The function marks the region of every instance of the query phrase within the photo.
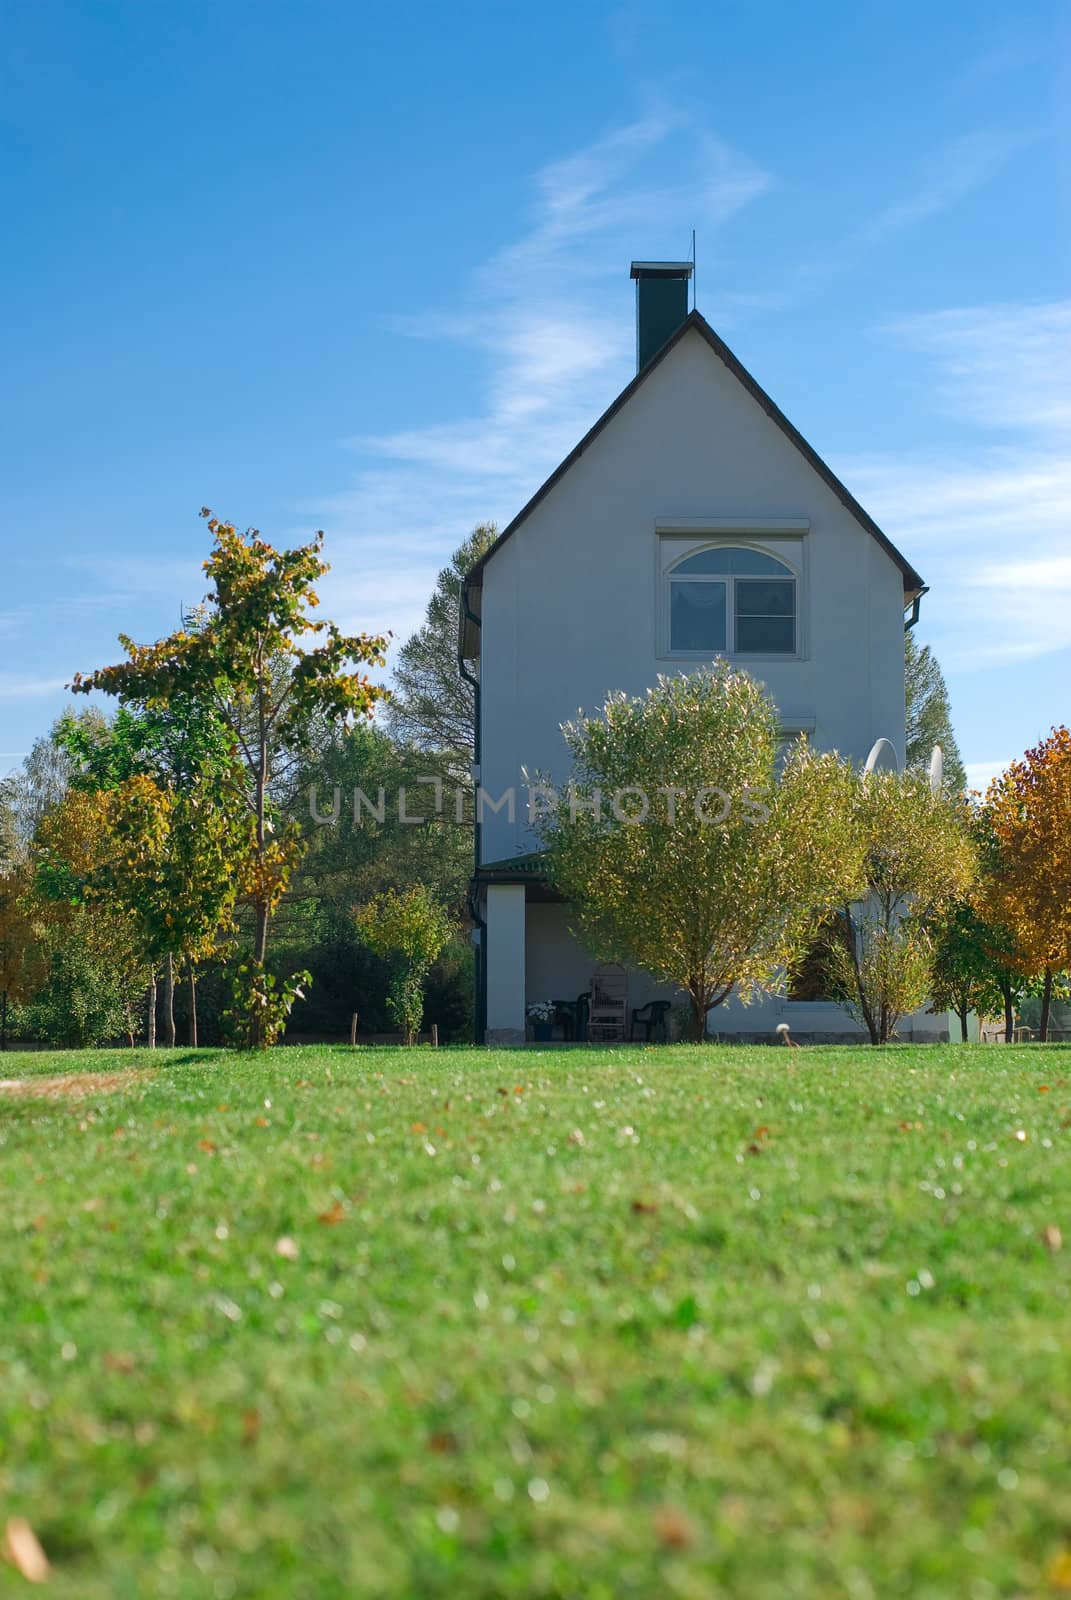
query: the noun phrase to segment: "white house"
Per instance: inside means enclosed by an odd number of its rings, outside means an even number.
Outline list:
[[[593,961],[568,932],[568,909],[541,879],[525,803],[525,774],[539,771],[560,785],[569,775],[561,723],[599,709],[611,689],[640,694],[661,675],[725,654],[767,684],[787,733],[806,731],[816,744],[862,761],[880,736],[904,754],[904,629],[917,615],[923,580],[696,310],[688,311],[690,263],[636,263],[638,373],[471,571],[462,594],[462,672],[477,678],[477,779],[487,797],[478,831],[473,903],[480,925],[478,1035],[490,1044],[524,1040],[526,1003],[575,998],[590,988]],[[710,1027],[724,1037],[770,1037],[781,1020],[800,1036],[856,1038],[851,1020],[833,1004],[774,998],[746,1007],[731,1001],[710,1014]],[[671,993],[640,972],[629,974],[630,1007]],[[919,1019],[915,1037],[936,1037],[939,1018]],[[512,789],[515,806],[493,804]]]

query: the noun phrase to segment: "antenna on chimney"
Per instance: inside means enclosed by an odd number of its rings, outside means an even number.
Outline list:
[[[693,269],[692,276],[692,306],[693,312],[696,308],[696,232],[694,228],[692,230],[692,247],[691,256]]]

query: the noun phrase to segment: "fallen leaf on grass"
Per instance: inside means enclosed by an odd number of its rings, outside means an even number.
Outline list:
[[[651,1214],[657,1212],[658,1208],[657,1204],[639,1199],[634,1199],[631,1203],[631,1209],[634,1213],[641,1214]]]
[[[259,1435],[260,1423],[260,1412],[254,1408],[249,1408],[242,1413],[242,1440],[245,1445],[251,1445],[255,1443]]]
[[[50,1565],[43,1549],[32,1528],[25,1518],[16,1516],[9,1519],[6,1526],[3,1552],[6,1558],[27,1582],[40,1584],[46,1581],[50,1572]]]
[[[1060,1228],[1054,1224],[1050,1224],[1045,1227],[1040,1236],[1043,1243],[1049,1251],[1054,1253],[1062,1249],[1062,1234]]]
[[[319,1214],[318,1220],[325,1225],[335,1225],[343,1221],[346,1215],[345,1208],[339,1200],[335,1200],[325,1211]]]
[[[1055,1591],[1062,1593],[1071,1593],[1071,1549],[1066,1549],[1057,1553],[1048,1564],[1045,1575],[1048,1586]]]
[[[439,1454],[455,1454],[458,1447],[457,1437],[451,1432],[445,1430],[432,1433],[428,1440],[428,1448],[433,1452]]]
[[[689,1548],[694,1542],[695,1538],[694,1528],[685,1514],[676,1507],[666,1506],[657,1509],[653,1516],[654,1531],[661,1544],[668,1549],[680,1550]]]
[[[299,1247],[296,1241],[290,1236],[281,1236],[276,1242],[275,1251],[279,1256],[292,1261],[297,1259],[299,1255]]]

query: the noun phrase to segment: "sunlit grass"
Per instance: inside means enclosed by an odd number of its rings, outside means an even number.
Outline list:
[[[0,1260],[0,1517],[27,1517],[54,1564],[48,1593],[88,1600],[152,1596],[773,1596],[1029,1596],[1071,1591],[1071,1304],[1071,1050],[1052,1048],[634,1049],[615,1052],[281,1050],[253,1060],[189,1050],[0,1057],[0,1078],[37,1078],[41,1094],[0,1095],[0,1153],[6,1229]],[[121,1074],[72,1097],[50,1075]],[[24,1580],[0,1565],[0,1594],[24,1592]]]

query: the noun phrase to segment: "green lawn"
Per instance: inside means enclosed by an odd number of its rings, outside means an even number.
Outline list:
[[[1071,1592],[1071,1049],[1054,1046],[780,1050],[682,1047],[561,1053],[291,1049],[250,1060],[190,1050],[0,1056],[0,1078],[39,1077],[39,1095],[0,1093],[0,1156],[6,1224],[0,1260],[0,1516],[25,1515],[54,1563],[47,1593],[79,1600],[156,1596],[525,1597],[1027,1597]],[[30,1592],[23,1578],[0,1564],[0,1595]],[[139,1070],[110,1091],[82,1074]],[[41,1076],[61,1071],[79,1094],[61,1094]]]

